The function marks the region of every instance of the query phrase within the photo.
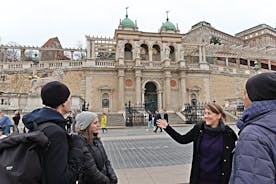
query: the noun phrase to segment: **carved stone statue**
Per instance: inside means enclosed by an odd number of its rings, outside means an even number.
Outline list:
[[[42,86],[49,82],[54,81],[63,81],[63,71],[59,70],[55,70],[52,74],[52,76],[41,78],[36,78],[31,80],[31,86],[30,93],[32,94],[39,95],[40,93],[40,89],[41,91]]]
[[[166,59],[169,58],[170,53],[170,49],[169,46],[165,46],[165,57]]]

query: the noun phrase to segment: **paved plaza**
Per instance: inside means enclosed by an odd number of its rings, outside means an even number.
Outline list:
[[[148,130],[143,127],[133,127],[131,128],[109,129],[108,133],[100,135],[104,144],[106,151],[119,179],[119,184],[163,184],[189,183],[190,165],[192,157],[192,144],[185,145],[181,145],[175,142],[164,132],[160,132],[154,133],[152,129]],[[187,127],[176,127],[180,132],[184,132],[190,129],[191,125]]]
[[[106,151],[119,179],[119,184],[181,184],[188,183],[189,181],[190,170],[192,158],[192,144],[184,145],[178,144],[169,137],[166,132],[160,132],[154,133],[152,129],[148,130],[144,127],[133,127],[129,128],[115,128],[109,129],[108,133],[104,134],[99,134],[104,144]],[[177,131],[183,134],[192,128],[193,125],[186,125],[182,127],[175,127]],[[235,129],[234,126],[231,127]]]

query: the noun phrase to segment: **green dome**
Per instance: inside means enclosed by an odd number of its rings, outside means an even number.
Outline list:
[[[166,22],[162,24],[161,29],[162,30],[169,30],[176,31],[176,28],[174,24],[167,20]]]
[[[120,25],[125,28],[135,28],[135,25],[133,21],[126,16],[126,18],[121,21]]]

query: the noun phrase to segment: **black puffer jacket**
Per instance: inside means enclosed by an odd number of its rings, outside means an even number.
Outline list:
[[[108,159],[104,148],[102,143],[98,137],[94,137],[93,140],[93,144],[87,144],[86,142],[86,147],[83,149],[87,149],[87,156],[86,160],[90,162],[85,164],[86,165],[83,171],[80,175],[79,182],[79,184],[95,184],[93,183],[102,184],[116,184],[117,182],[117,177]],[[86,138],[83,137],[83,141],[87,142],[86,141]]]
[[[181,144],[187,144],[193,142],[193,156],[191,172],[190,180],[190,184],[197,184],[199,183],[200,173],[200,149],[199,147],[202,135],[204,131],[204,124],[202,123],[198,123],[200,124],[195,125],[190,131],[183,135],[182,135],[175,131],[169,124],[165,130],[174,140]],[[235,142],[237,139],[237,137],[235,133],[230,127],[226,125],[225,127],[225,131],[223,134],[224,147],[223,150],[221,170],[222,182],[222,184],[228,184],[231,172],[232,162],[233,153],[232,152],[235,146]]]

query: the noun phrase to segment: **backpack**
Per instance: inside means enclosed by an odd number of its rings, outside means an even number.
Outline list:
[[[49,142],[47,137],[42,130],[50,126],[59,126],[54,123],[47,122],[42,124],[38,126],[36,125],[35,131],[27,133],[17,134],[11,135],[7,137],[0,140],[0,176],[1,184],[34,184],[43,183],[43,159],[42,155],[47,149]]]

